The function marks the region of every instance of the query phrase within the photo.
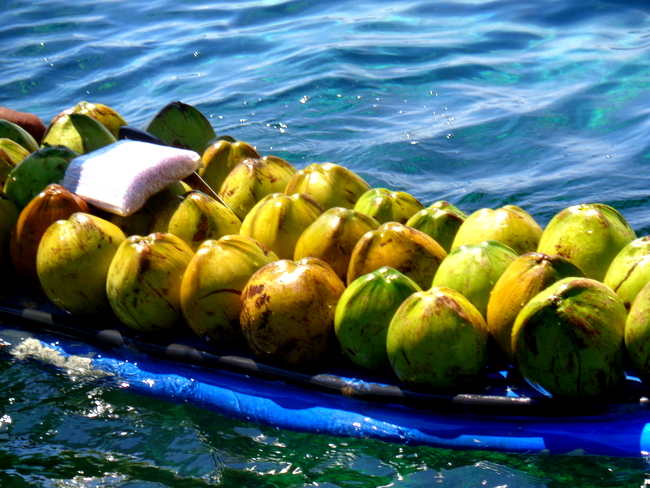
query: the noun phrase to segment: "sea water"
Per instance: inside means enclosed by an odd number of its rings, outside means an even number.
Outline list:
[[[233,2],[191,0],[115,1],[4,0],[0,12],[0,105],[37,114],[46,122],[80,101],[103,103],[117,110],[131,126],[142,127],[167,103],[178,100],[193,105],[208,117],[217,133],[252,143],[261,154],[281,156],[299,168],[311,163],[333,162],[352,168],[372,185],[410,192],[426,204],[445,199],[467,212],[514,203],[529,212],[543,227],[557,211],[577,203],[605,203],[618,209],[641,237],[650,232],[650,7],[645,1],[587,0],[305,1],[256,0]],[[465,486],[510,487],[643,486],[650,483],[648,460],[449,450],[291,432],[223,417],[199,408],[145,398],[49,367],[2,357],[0,371],[0,486],[5,487],[368,487]]]

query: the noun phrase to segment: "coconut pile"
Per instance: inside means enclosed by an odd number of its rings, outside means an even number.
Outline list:
[[[132,128],[112,107],[84,101],[60,113],[44,131],[35,130],[21,118],[0,109],[0,220],[1,270],[16,286],[41,292],[60,309],[91,324],[93,317],[111,316],[139,334],[157,336],[188,331],[219,349],[248,351],[264,362],[298,370],[344,359],[362,369],[393,376],[408,386],[433,392],[461,392],[480,387],[490,367],[511,367],[541,393],[554,397],[612,399],[623,389],[628,371],[650,384],[650,237],[638,237],[622,215],[608,205],[588,202],[563,209],[543,229],[527,211],[514,205],[480,209],[469,215],[447,201],[422,202],[406,192],[372,187],[354,171],[335,163],[309,164],[300,170],[281,157],[260,154],[248,143],[217,135],[200,110],[178,101],[161,108],[144,130]]]

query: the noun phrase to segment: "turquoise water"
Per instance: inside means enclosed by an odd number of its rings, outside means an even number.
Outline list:
[[[211,121],[216,131],[255,145],[260,153],[281,156],[299,167],[328,160],[353,168],[372,185],[407,191],[428,204],[444,198],[466,211],[509,204],[520,205],[544,225],[557,211],[575,203],[601,202],[620,210],[640,236],[650,233],[650,187],[648,183],[650,104],[650,7],[643,1],[496,0],[402,1],[267,1],[209,2],[205,0],[135,2],[99,0],[70,2],[5,0],[0,17],[0,105],[36,113],[48,123],[56,114],[82,100],[107,104],[120,112],[131,125],[142,126],[166,103],[177,100],[197,106]],[[290,432],[221,417],[199,408],[144,398],[38,364],[2,359],[0,372],[0,486],[85,487],[287,487],[468,486],[508,487],[643,486],[650,477],[647,460],[569,456],[519,455],[414,447]]]

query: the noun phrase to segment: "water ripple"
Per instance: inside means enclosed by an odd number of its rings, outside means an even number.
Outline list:
[[[0,27],[0,104],[36,113],[46,121],[81,100],[104,103],[118,110],[131,125],[143,125],[169,101],[180,100],[194,105],[208,116],[218,134],[227,134],[255,145],[262,154],[276,154],[301,167],[313,162],[335,161],[357,171],[373,186],[406,190],[427,204],[444,198],[466,211],[509,204],[521,205],[543,225],[559,210],[576,203],[601,202],[618,207],[640,236],[650,233],[650,141],[650,8],[644,0],[537,1],[493,0],[324,1],[246,0],[239,2],[188,0],[143,2],[10,0]],[[495,482],[516,480],[525,487],[531,478],[509,469],[493,470],[488,463],[475,465],[469,453],[460,454],[458,466],[446,466],[454,453],[361,443],[332,449],[335,440],[265,429],[257,434],[279,442],[261,444],[247,424],[214,419],[196,410],[168,411],[169,405],[124,397],[118,392],[91,392],[84,386],[60,385],[58,379],[31,376],[31,369],[12,365],[4,368],[4,390],[20,401],[0,412],[13,420],[1,426],[8,468],[25,479],[36,479],[39,462],[48,477],[66,481],[78,476],[65,467],[79,463],[101,483],[126,486],[134,479],[171,486],[178,471],[195,486],[261,484],[272,471],[287,486],[357,480],[369,486],[408,479],[423,484],[434,480],[416,457],[421,454],[449,482],[489,474]],[[145,442],[150,435],[166,446],[174,436],[161,430],[179,423],[183,418],[182,433],[170,452]],[[565,462],[563,474],[545,465],[545,472],[564,483],[574,459]],[[534,465],[541,460],[491,457],[506,465]],[[635,486],[643,484],[644,465],[630,468]],[[120,472],[104,457],[110,453],[124,466]],[[312,458],[305,458],[303,444],[310,447]],[[73,434],[76,425],[82,428],[77,443]],[[366,474],[374,462],[376,476]],[[24,442],[37,446],[27,451]]]

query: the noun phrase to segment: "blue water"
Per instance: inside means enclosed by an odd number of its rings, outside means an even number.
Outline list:
[[[143,126],[166,103],[177,100],[194,105],[210,119],[216,131],[253,144],[260,153],[281,156],[300,168],[312,162],[332,161],[354,169],[372,185],[407,191],[428,204],[444,198],[468,212],[513,203],[527,210],[543,226],[562,208],[579,203],[606,203],[620,210],[640,236],[650,233],[650,129],[650,6],[644,1],[547,0],[349,1],[256,1],[158,0],[143,2],[77,0],[73,2],[4,0],[0,13],[0,105],[35,113],[48,123],[57,113],[83,100],[111,105],[132,125]],[[421,448],[289,432],[221,417],[194,407],[143,398],[36,364],[5,360],[0,367],[0,487],[175,487],[234,486],[284,487],[469,486],[507,487],[643,486],[650,475],[648,461],[571,456],[517,455]]]

